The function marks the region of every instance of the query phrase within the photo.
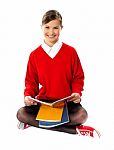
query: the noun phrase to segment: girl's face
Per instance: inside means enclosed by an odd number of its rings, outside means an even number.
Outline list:
[[[47,45],[51,47],[58,41],[61,29],[60,22],[58,19],[54,19],[56,20],[53,20],[48,23],[43,25],[42,28],[43,33],[44,37],[44,40]]]

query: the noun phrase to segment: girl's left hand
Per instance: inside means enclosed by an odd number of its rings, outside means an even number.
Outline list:
[[[73,93],[70,95],[74,97],[73,98],[69,100],[72,101],[75,103],[80,103],[81,99],[80,94],[78,93]]]

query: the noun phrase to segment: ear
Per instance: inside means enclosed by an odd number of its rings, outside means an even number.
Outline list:
[[[61,29],[63,29],[63,26],[61,26]]]

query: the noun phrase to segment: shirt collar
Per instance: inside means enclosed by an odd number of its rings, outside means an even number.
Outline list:
[[[44,51],[52,58],[54,58],[59,51],[62,45],[62,42],[61,41],[57,41],[52,47],[50,47],[43,41],[41,45]]]

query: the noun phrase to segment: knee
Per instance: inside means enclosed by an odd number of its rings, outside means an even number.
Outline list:
[[[80,110],[80,112],[82,123],[86,122],[87,118],[88,118],[88,114],[86,110],[83,108]]]
[[[86,110],[82,107],[74,114],[70,115],[70,119],[71,121],[72,122],[76,124],[81,124],[85,123],[88,117],[88,114]]]
[[[19,121],[23,122],[23,108],[20,108],[17,112],[16,116]]]

